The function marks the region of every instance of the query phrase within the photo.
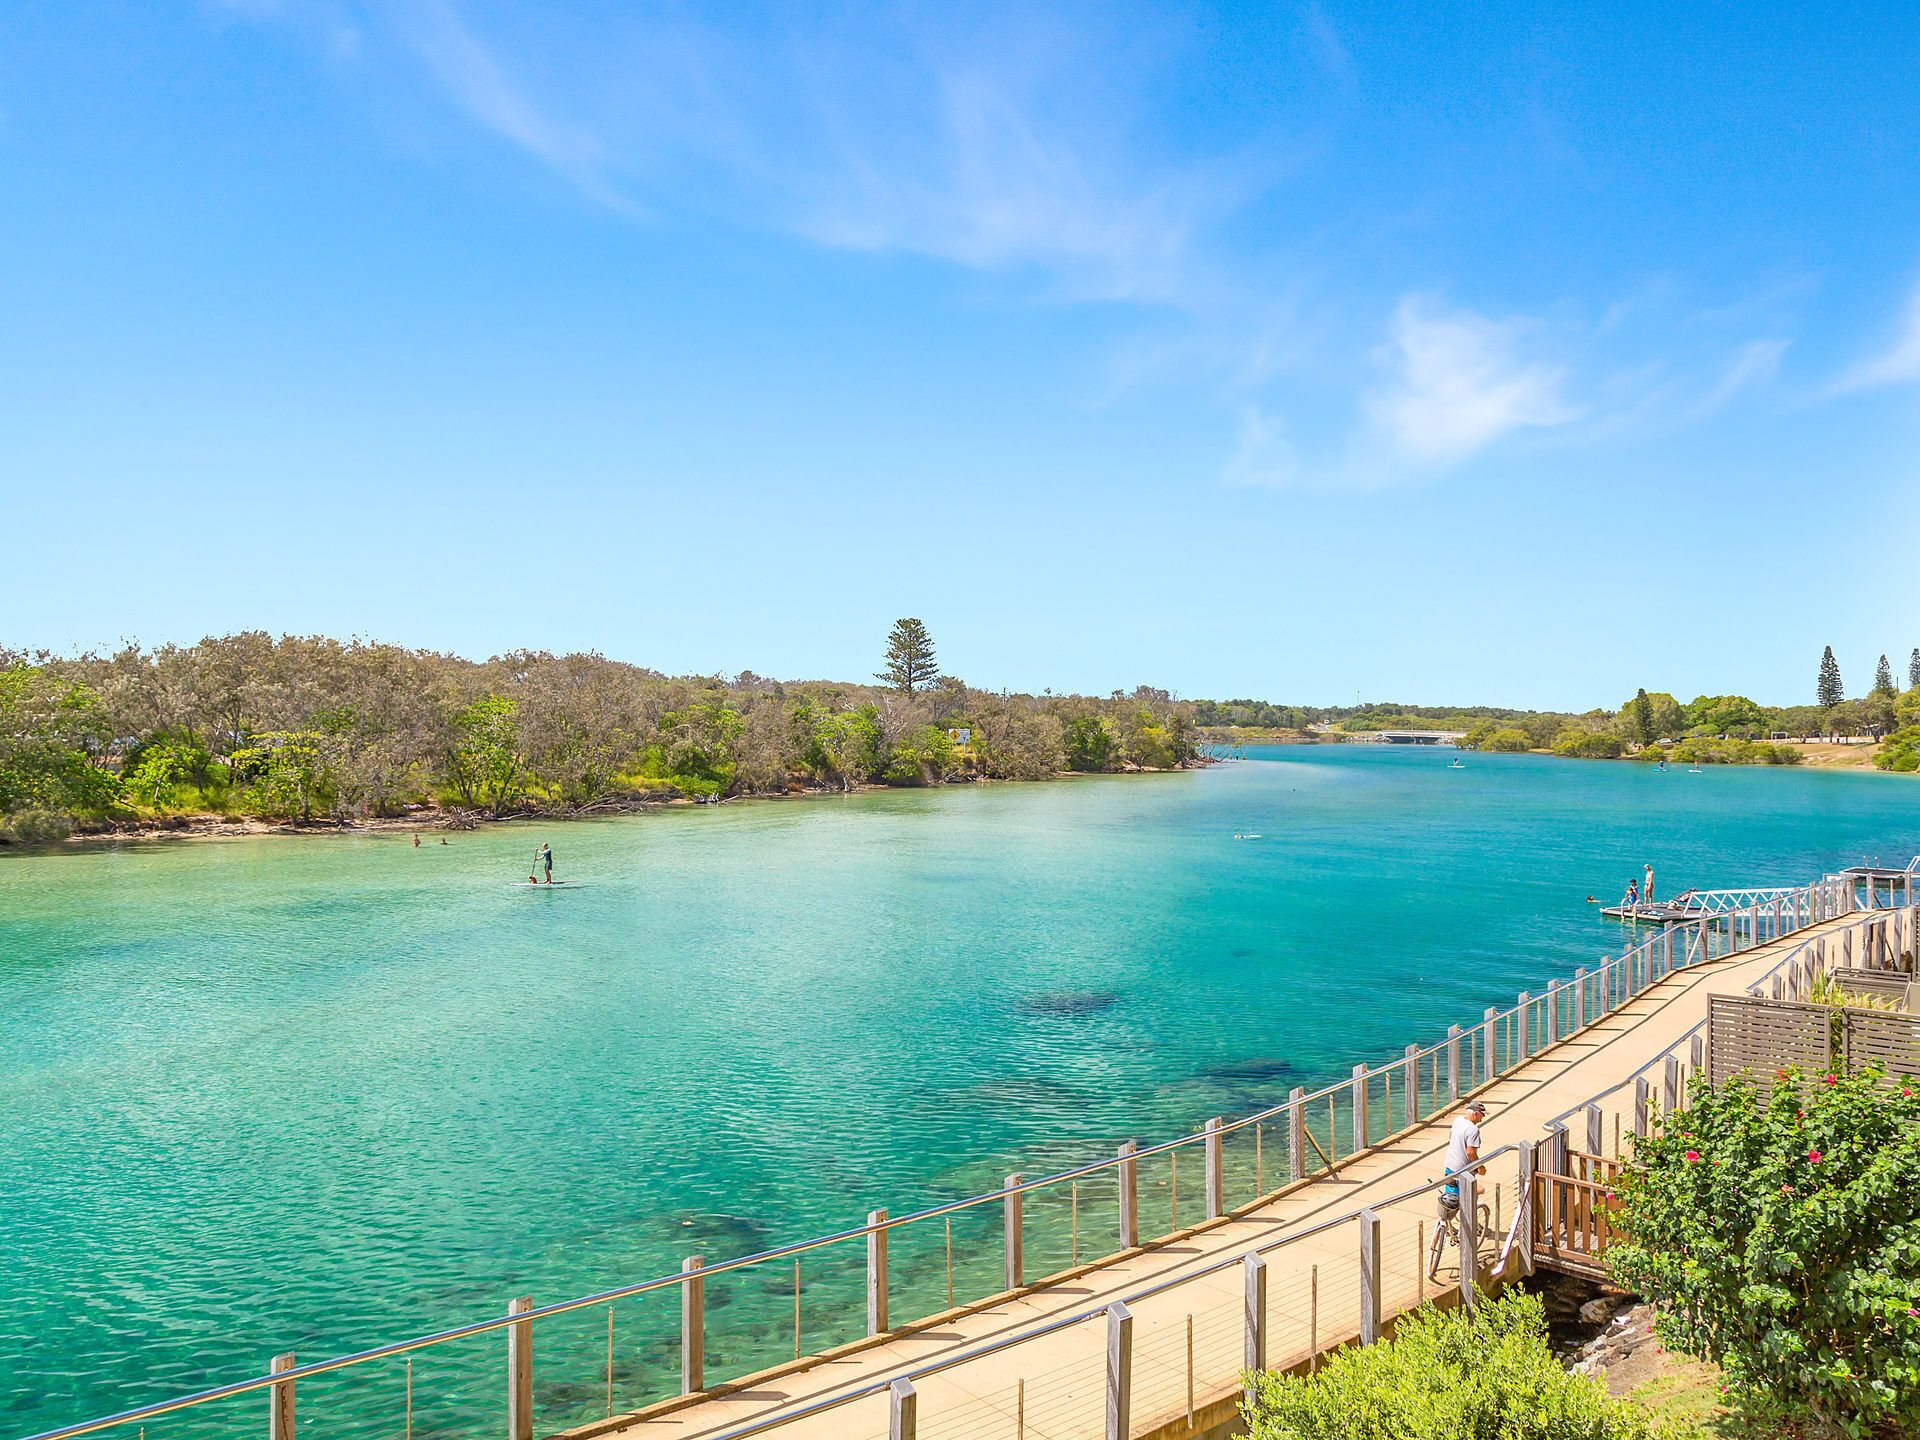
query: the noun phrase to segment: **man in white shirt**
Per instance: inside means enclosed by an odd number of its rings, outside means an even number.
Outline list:
[[[1478,1160],[1482,1139],[1480,1124],[1486,1113],[1486,1104],[1477,1100],[1470,1104],[1466,1113],[1453,1121],[1450,1130],[1450,1139],[1445,1161],[1445,1174],[1450,1177],[1466,1169]],[[1457,1184],[1449,1184],[1440,1190],[1440,1215],[1447,1220],[1458,1207],[1459,1197]],[[1475,1170],[1476,1175],[1485,1175],[1486,1166],[1478,1166]]]
[[[1487,1167],[1477,1164],[1482,1140],[1480,1125],[1486,1114],[1486,1105],[1477,1099],[1469,1105],[1466,1113],[1452,1122],[1445,1164],[1445,1176],[1452,1177],[1472,1167],[1476,1175],[1484,1175]],[[1429,1256],[1429,1278],[1437,1278],[1438,1268],[1452,1223],[1459,1214],[1460,1205],[1458,1181],[1450,1178],[1437,1192],[1439,1218]]]

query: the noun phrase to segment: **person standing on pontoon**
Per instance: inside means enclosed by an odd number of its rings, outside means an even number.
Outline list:
[[[1644,882],[1642,888],[1642,902],[1649,905],[1654,904],[1655,876],[1654,869],[1650,862],[1644,866]]]

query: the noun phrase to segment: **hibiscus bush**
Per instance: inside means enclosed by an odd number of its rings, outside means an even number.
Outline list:
[[[1658,1303],[1657,1333],[1668,1346],[1720,1365],[1737,1408],[1855,1437],[1920,1434],[1920,1082],[1889,1084],[1876,1070],[1848,1074],[1779,1072],[1768,1099],[1744,1079],[1715,1088],[1696,1081],[1687,1110],[1670,1117],[1662,1132],[1636,1142],[1636,1164],[1619,1182],[1618,1228],[1628,1237],[1608,1252],[1617,1280]]]

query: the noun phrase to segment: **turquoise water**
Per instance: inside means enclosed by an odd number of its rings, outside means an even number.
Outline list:
[[[1652,859],[1667,893],[1686,885],[1799,881],[1840,864],[1920,853],[1920,785],[1896,776],[1720,769],[1695,776],[1623,764],[1506,757],[1343,747],[1274,749],[1206,772],[735,805],[560,826],[495,828],[416,849],[397,836],[185,843],[0,858],[0,1274],[0,1408],[12,1436],[261,1370],[282,1349],[309,1360],[499,1312],[519,1293],[543,1303],[856,1223],[876,1205],[902,1211],[1174,1133],[1347,1072],[1620,947],[1584,897],[1611,899]],[[709,1376],[738,1372],[792,1353],[792,1272],[783,1269],[709,1282]],[[492,1432],[499,1421],[500,1340],[489,1337],[415,1357],[416,1435]],[[605,1311],[543,1326],[537,1341],[539,1423],[549,1428],[603,1412]],[[399,1434],[406,1381],[400,1361],[301,1385],[302,1434]],[[616,1309],[615,1400],[623,1409],[673,1390],[676,1310],[669,1294]],[[803,1331],[808,1350],[860,1333],[860,1251],[850,1246],[805,1261]],[[895,1319],[944,1305],[941,1237],[895,1237]],[[997,1289],[997,1212],[956,1220],[959,1295]],[[153,1421],[151,1438],[254,1431],[265,1402],[253,1395],[212,1413]],[[1054,1200],[1037,1201],[1030,1275],[1066,1262],[1073,1218]],[[578,890],[512,889],[542,838]],[[1111,1241],[1110,1204],[1080,1220],[1089,1249]]]

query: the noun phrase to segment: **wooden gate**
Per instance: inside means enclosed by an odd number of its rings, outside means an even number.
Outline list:
[[[1605,1254],[1616,1235],[1611,1218],[1616,1205],[1612,1182],[1622,1168],[1621,1162],[1569,1150],[1567,1175],[1539,1172],[1535,1174],[1532,1200],[1535,1264],[1596,1279],[1607,1279]]]

